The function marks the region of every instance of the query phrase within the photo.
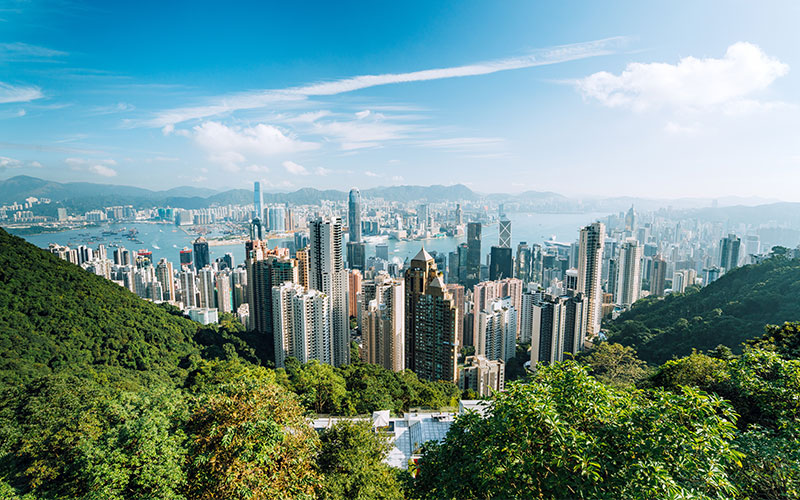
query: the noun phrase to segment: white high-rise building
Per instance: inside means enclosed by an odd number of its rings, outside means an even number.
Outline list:
[[[511,303],[510,297],[494,300],[487,309],[479,313],[478,329],[476,333],[476,353],[485,357],[489,360],[500,360],[506,362],[515,356],[517,324],[517,312]]]
[[[330,297],[330,323],[333,334],[333,366],[339,366],[349,363],[350,328],[348,310],[348,273],[344,267],[343,259],[342,226],[341,219],[330,220],[321,218],[310,222],[309,255],[309,288],[321,292]]]
[[[185,267],[179,274],[179,279],[181,290],[181,296],[184,307],[186,309],[198,307],[196,281],[195,279],[195,272]]]
[[[614,292],[614,298],[616,303],[621,306],[627,308],[639,299],[641,291],[641,263],[643,248],[635,239],[629,239],[624,242],[619,251],[619,257],[617,262],[618,277],[616,281],[616,289]]]
[[[227,270],[222,272],[217,273],[215,277],[216,289],[216,300],[219,313],[228,313],[233,312],[233,305],[231,285],[231,275]]]
[[[174,277],[172,264],[165,258],[161,258],[156,268],[156,276],[161,285],[163,293],[163,300],[172,302],[176,300]]]
[[[587,337],[594,337],[600,331],[602,299],[602,290],[601,286],[603,249],[605,240],[605,224],[596,222],[583,228],[580,233],[579,246],[578,279],[578,290],[585,294],[588,310],[586,328]]]
[[[302,285],[287,282],[281,285],[273,287],[272,295],[273,305],[273,324],[276,367],[283,367],[287,358],[292,357],[303,363],[315,359],[323,363],[331,364],[333,356],[332,335],[330,325],[329,297],[316,290],[305,291]]]
[[[200,302],[199,307],[211,309],[216,307],[215,293],[214,272],[210,266],[206,266],[198,271],[198,278],[200,297]]]
[[[365,362],[380,365],[389,370],[398,371],[405,369],[405,282],[401,279],[393,279],[386,273],[381,273],[368,284],[369,301],[365,303],[362,318],[363,357]]]

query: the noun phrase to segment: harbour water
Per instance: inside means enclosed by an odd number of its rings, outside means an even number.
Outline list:
[[[145,249],[151,250],[154,261],[165,258],[175,264],[179,263],[179,251],[185,247],[190,247],[197,236],[171,224],[159,224],[139,222],[123,222],[119,223],[106,223],[97,227],[76,229],[63,232],[21,236],[35,245],[45,249],[51,243],[76,247],[83,244],[95,248],[101,243],[105,244],[110,256],[115,244],[134,251]],[[604,218],[607,214],[595,213],[564,214],[508,213],[508,217],[512,224],[512,249],[521,241],[529,243],[541,243],[548,239],[569,243],[577,240],[580,228],[591,222]],[[465,241],[465,236],[456,237],[433,238],[424,240],[402,241],[393,240],[386,237],[366,237],[367,257],[375,255],[375,244],[384,243],[388,245],[390,259],[402,261],[415,255],[423,244],[429,252],[434,251],[448,253],[455,250],[457,245]],[[221,257],[232,252],[236,265],[243,262],[245,253],[243,243],[223,244],[216,242],[210,246],[211,260]],[[490,247],[498,244],[498,226],[494,224],[482,227],[482,245],[483,263],[490,251]],[[285,245],[286,239],[270,239],[270,247]],[[135,242],[126,236],[131,229],[136,229]],[[211,238],[223,235],[213,231],[205,236]]]

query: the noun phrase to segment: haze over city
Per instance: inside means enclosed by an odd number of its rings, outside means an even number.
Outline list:
[[[573,6],[524,2],[436,4],[421,2],[392,5],[321,4],[293,5],[258,4],[237,10],[221,4],[198,10],[188,4],[9,2],[0,16],[0,179],[23,174],[59,182],[89,181],[163,189],[184,185],[215,188],[248,188],[258,179],[267,191],[308,187],[340,189],[407,184],[463,184],[478,192],[552,191],[571,196],[633,196],[659,198],[738,196],[800,201],[793,182],[800,164],[796,133],[800,120],[796,19],[800,6],[793,2],[680,2],[667,5],[620,3],[612,10],[598,3]]]

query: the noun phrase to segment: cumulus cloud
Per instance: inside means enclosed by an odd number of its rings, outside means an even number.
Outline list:
[[[315,122],[312,131],[317,134],[340,143],[340,148],[346,151],[380,146],[381,142],[405,138],[413,127],[407,124],[391,122],[382,113],[373,113],[366,110],[355,114],[356,120],[335,120]]]
[[[96,164],[98,165],[90,165],[88,168],[89,171],[101,176],[106,177],[113,177],[117,175],[116,170],[104,165]]]
[[[6,83],[0,82],[0,104],[6,103],[27,102],[43,98],[44,95],[38,86],[16,86]]]
[[[371,171],[365,171],[364,174],[365,175],[368,177],[376,177],[379,175]]]
[[[723,58],[705,58],[685,57],[676,64],[662,63],[630,63],[620,75],[604,72],[598,72],[576,82],[576,86],[586,99],[594,99],[609,107],[624,107],[639,112],[664,108],[680,110],[711,110],[736,106],[750,95],[768,88],[775,80],[788,72],[789,66],[775,58],[769,56],[757,46],[747,42],[740,42],[729,46]]]
[[[291,174],[296,175],[301,175],[305,176],[311,173],[303,166],[294,162],[290,161],[284,161],[282,164],[285,169]]]

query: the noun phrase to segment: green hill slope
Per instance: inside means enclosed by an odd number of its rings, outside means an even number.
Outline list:
[[[20,383],[48,373],[72,369],[84,370],[89,366],[123,374],[130,370],[167,374],[176,370],[181,361],[198,352],[198,346],[193,339],[198,327],[197,323],[171,313],[165,308],[143,300],[122,287],[66,262],[0,229],[0,384]]]
[[[800,320],[800,259],[791,260],[778,256],[759,264],[735,269],[710,285],[701,289],[692,288],[687,293],[674,295],[661,299],[648,297],[637,302],[632,309],[606,324],[610,340],[636,347],[640,357],[650,362],[661,363],[675,356],[689,355],[692,349],[709,350],[721,344],[733,347],[762,333],[765,324],[777,324]]]

